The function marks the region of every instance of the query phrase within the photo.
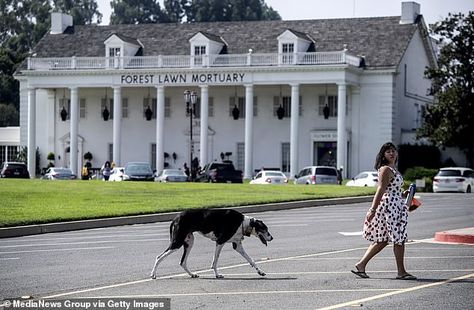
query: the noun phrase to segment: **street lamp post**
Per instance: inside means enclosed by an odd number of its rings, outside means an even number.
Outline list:
[[[187,90],[184,93],[184,98],[186,105],[186,116],[189,116],[190,122],[190,159],[189,163],[190,167],[190,180],[194,182],[194,177],[195,169],[193,163],[193,153],[194,149],[193,140],[193,125],[192,123],[193,115],[196,116],[196,109],[197,95],[195,91],[191,91]]]

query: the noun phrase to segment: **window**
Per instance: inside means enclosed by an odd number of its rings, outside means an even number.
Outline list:
[[[236,169],[239,170],[244,170],[245,168],[245,143],[239,142],[241,143],[237,143],[237,154]]]
[[[293,61],[294,55],[293,56],[294,50],[294,44],[292,43],[283,43],[282,46],[282,63],[286,64],[290,64],[294,62]]]
[[[156,170],[156,143],[152,143],[151,146],[151,159],[150,163],[151,161],[151,166],[152,170]]]
[[[239,110],[239,118],[245,118],[246,114],[246,106],[245,97],[230,97],[229,100],[229,117],[233,117],[232,111],[236,105]],[[256,117],[258,113],[257,97],[253,97],[253,116]],[[237,103],[236,101],[237,98]]]
[[[109,57],[120,56],[121,52],[119,51],[121,51],[120,47],[111,47],[113,48],[109,48]]]
[[[120,47],[111,47],[113,48],[109,48],[109,67],[114,68],[118,68],[119,64],[118,59],[115,59],[116,55],[118,58],[121,54],[121,50]]]
[[[277,117],[277,112],[281,104],[282,108],[284,109],[284,113],[283,118],[287,118],[291,117],[291,97],[289,96],[284,96],[282,97],[274,97],[273,113],[274,117]],[[299,116],[301,116],[303,111],[302,104],[302,98],[300,95],[299,100],[299,107],[298,111]]]
[[[282,172],[290,172],[290,143],[286,142],[285,142],[281,144],[281,155],[282,160],[281,162]]]
[[[122,98],[122,118],[128,118],[128,98]]]
[[[195,46],[194,49],[194,64],[197,65],[202,65],[203,61],[203,59],[202,55],[206,55],[206,46]]]
[[[108,146],[108,161],[112,162],[113,160],[113,143],[109,143]]]
[[[86,118],[86,100],[85,98],[81,98],[80,101],[80,118]]]
[[[326,100],[325,100],[327,97],[327,102],[329,110],[329,117],[337,117],[337,96],[332,95],[326,96],[321,95],[319,98],[318,113],[320,116],[324,116],[324,108],[326,104]]]

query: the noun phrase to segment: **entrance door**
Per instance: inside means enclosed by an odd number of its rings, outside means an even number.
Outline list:
[[[337,163],[337,142],[314,142],[313,147],[313,152],[314,156],[313,161],[313,165],[333,166],[335,167]]]

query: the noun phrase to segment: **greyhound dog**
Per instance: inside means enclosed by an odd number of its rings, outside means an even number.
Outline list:
[[[239,212],[231,209],[195,209],[181,212],[172,222],[170,226],[170,245],[164,252],[157,257],[151,274],[151,278],[155,279],[157,266],[161,262],[168,256],[183,246],[184,250],[180,264],[185,271],[193,278],[197,278],[198,275],[189,271],[187,267],[187,259],[194,243],[194,237],[193,233],[197,231],[206,237],[216,242],[216,248],[212,264],[212,268],[216,278],[224,278],[217,270],[217,265],[220,253],[225,243],[231,242],[234,249],[244,257],[253,268],[255,268],[260,276],[265,276],[264,272],[256,266],[255,262],[248,255],[243,248],[242,243],[244,237],[253,235],[259,238],[263,244],[267,245],[267,241],[274,240],[269,232],[267,227],[262,221],[246,216]]]

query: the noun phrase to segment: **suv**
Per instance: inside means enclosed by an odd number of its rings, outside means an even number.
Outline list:
[[[29,179],[30,175],[25,164],[21,162],[5,162],[1,165],[0,172],[0,177],[3,178],[24,178]]]
[[[474,187],[474,170],[468,168],[458,167],[450,167],[448,168],[441,168],[435,176],[433,180],[433,192],[460,192],[471,193]]]
[[[338,173],[336,168],[331,166],[310,166],[302,169],[295,177],[294,184],[338,184]]]

